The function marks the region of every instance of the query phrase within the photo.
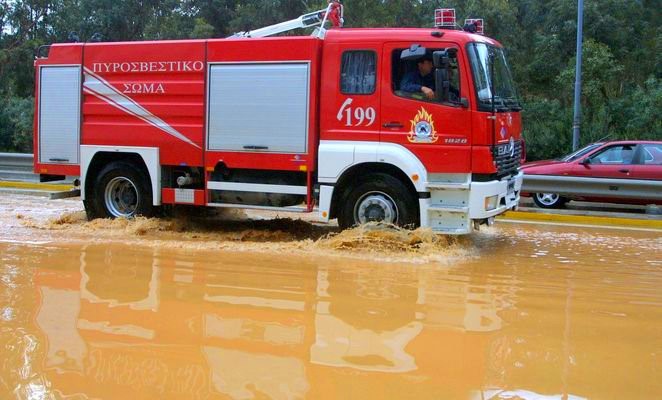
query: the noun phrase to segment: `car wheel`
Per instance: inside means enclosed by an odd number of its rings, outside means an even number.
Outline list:
[[[534,202],[538,207],[545,208],[562,208],[568,200],[558,194],[554,193],[535,193],[533,197]]]
[[[140,215],[151,216],[153,212],[151,187],[149,180],[142,170],[130,164],[123,162],[115,162],[110,164],[99,173],[95,183],[91,210],[94,217],[111,218],[129,218]]]
[[[381,173],[374,173],[366,176],[347,192],[342,200],[338,217],[339,226],[343,229],[370,222],[381,222],[390,223],[400,226],[413,228],[419,225],[419,215],[417,198],[403,182],[389,175]]]

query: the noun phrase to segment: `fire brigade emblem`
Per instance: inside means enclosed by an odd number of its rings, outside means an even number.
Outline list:
[[[431,114],[426,111],[422,106],[412,121],[410,121],[411,125],[411,129],[407,138],[409,142],[416,143],[434,143],[438,140],[438,136],[434,126],[434,122]]]

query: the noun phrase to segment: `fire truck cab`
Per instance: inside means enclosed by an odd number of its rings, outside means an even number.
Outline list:
[[[51,44],[47,55],[36,58],[35,169],[46,180],[79,174],[83,199],[89,218],[152,215],[159,206],[170,205],[251,208],[311,212],[317,207],[321,220],[337,219],[342,228],[372,221],[382,221],[403,226],[428,226],[439,233],[462,234],[517,205],[523,177],[518,167],[523,159],[520,108],[501,44],[480,34],[448,29],[336,29],[313,36],[253,37],[248,33],[227,39]],[[433,96],[427,95],[416,82],[430,65]]]

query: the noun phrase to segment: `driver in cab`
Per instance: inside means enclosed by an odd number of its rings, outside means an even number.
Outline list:
[[[431,100],[435,98],[435,88],[434,67],[431,55],[427,54],[417,61],[417,69],[405,74],[402,79],[400,85],[400,90],[408,94],[413,95],[421,92],[426,98]]]

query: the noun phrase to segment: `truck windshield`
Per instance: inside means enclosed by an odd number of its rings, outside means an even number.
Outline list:
[[[522,109],[514,87],[509,66],[508,65],[504,54],[503,49],[482,43],[471,43],[468,47],[469,56],[471,64],[478,103],[479,110],[484,111],[492,111],[492,102],[494,98],[494,109],[497,111],[518,111]],[[494,97],[492,94],[492,87],[494,87]]]

